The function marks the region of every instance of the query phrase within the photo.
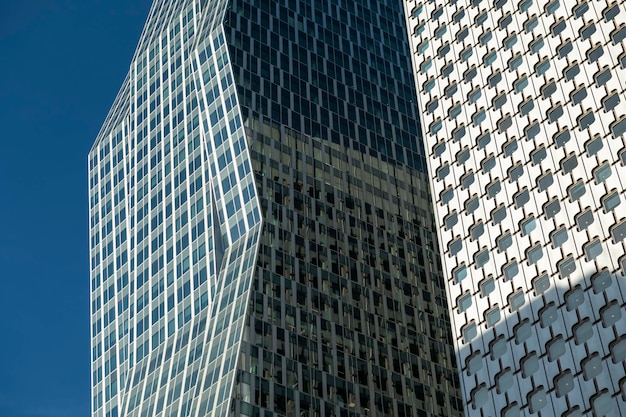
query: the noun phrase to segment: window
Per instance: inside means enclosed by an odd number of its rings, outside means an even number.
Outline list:
[[[558,310],[553,301],[549,303],[543,307],[539,310],[540,324],[542,328],[546,328],[556,321],[558,317]]]
[[[447,230],[451,230],[457,223],[458,221],[458,216],[456,211],[453,211],[453,212],[449,214],[444,217],[444,224]]]
[[[578,285],[565,293],[565,304],[567,308],[567,311],[573,311],[577,309],[585,300],[585,296],[581,287]]]
[[[529,43],[529,48],[532,54],[533,53],[538,53],[540,49],[544,46],[544,41],[543,39],[540,35],[539,37],[535,39]]]
[[[553,138],[556,146],[559,148],[565,145],[570,139],[570,132],[567,130],[563,130],[555,134]]]
[[[488,277],[480,282],[479,285],[482,297],[486,297],[492,292],[495,290],[495,283],[492,277]]]
[[[562,226],[550,233],[550,237],[551,239],[553,248],[556,248],[562,246],[568,239],[567,229],[563,226]]]
[[[488,43],[492,38],[492,32],[489,30],[484,31],[479,37],[479,41],[482,46],[484,46],[488,44]]]
[[[560,7],[560,3],[559,0],[554,0],[550,2],[549,2],[545,7],[546,14],[550,15],[556,12],[556,10]]]
[[[579,231],[585,230],[588,226],[592,224],[594,221],[593,211],[589,208],[587,208],[575,216],[575,219],[577,227]]]
[[[532,280],[533,287],[536,295],[540,295],[544,293],[545,291],[549,289],[550,285],[550,279],[548,275],[544,273],[544,274],[541,275],[537,277]]]
[[[483,149],[484,148],[490,143],[491,139],[490,133],[489,132],[485,132],[478,136],[478,137],[476,141],[477,144],[479,149]]]
[[[499,69],[489,76],[487,80],[490,87],[495,87],[502,79],[502,75]]]
[[[538,148],[531,152],[530,156],[531,156],[532,163],[533,165],[537,165],[541,163],[547,156],[547,154],[546,149],[544,145],[540,145]]]
[[[510,182],[514,182],[518,180],[523,175],[524,171],[522,163],[518,163],[512,167],[508,169],[509,180]]]
[[[620,103],[620,99],[618,94],[616,90],[613,90],[612,92],[602,99],[602,104],[604,108],[604,111],[607,112],[612,110]]]
[[[474,212],[480,205],[479,199],[477,195],[475,193],[470,199],[466,201],[465,205],[465,209],[468,215]]]
[[[550,96],[556,92],[556,84],[554,80],[555,79],[550,79],[545,85],[541,87],[542,98],[546,99],[550,97]]]
[[[590,22],[580,30],[581,39],[586,40],[592,36],[596,31],[596,27],[594,22]]]
[[[575,154],[570,154],[569,156],[560,161],[561,168],[565,174],[572,172],[578,165],[578,162]]]
[[[491,183],[487,185],[486,191],[489,198],[494,198],[501,190],[501,184],[499,180],[500,179],[496,179],[491,182]]]
[[[572,10],[575,17],[578,18],[582,17],[589,9],[588,5],[587,0],[582,0],[582,3],[576,5]]]
[[[593,275],[591,278],[592,285],[594,293],[598,294],[606,290],[612,283],[612,279],[610,274],[608,270],[603,270]]]
[[[528,86],[528,80],[527,76],[523,73],[514,83],[514,89],[516,93],[520,93],[525,88]]]
[[[536,28],[538,24],[538,20],[536,14],[533,14],[524,24],[524,29],[526,33],[530,33],[531,32]]]
[[[507,231],[496,239],[496,242],[498,249],[499,252],[503,252],[507,249],[512,245],[512,238],[511,233]]]
[[[547,112],[547,116],[550,123],[553,123],[557,121],[564,113],[562,106],[560,102],[558,102],[550,108]]]
[[[607,213],[614,210],[621,202],[619,194],[616,190],[612,190],[610,193],[602,197],[601,201],[603,206],[604,212]]]
[[[593,63],[597,61],[604,53],[603,49],[601,44],[597,44],[595,47],[587,51],[586,55],[590,63]]]
[[[503,145],[503,152],[506,157],[508,157],[512,155],[518,148],[518,144],[516,139],[511,139]],[[514,168],[510,168],[509,170],[509,174],[510,176],[510,171]]]
[[[557,268],[562,278],[566,278],[573,273],[576,269],[576,264],[574,259],[571,254],[557,263]]]
[[[471,170],[465,174],[460,178],[461,182],[461,186],[463,189],[467,189],[473,184],[475,179],[474,174]]]
[[[593,172],[594,179],[596,184],[598,184],[602,183],[611,176],[612,172],[610,164],[608,161],[606,161],[599,166],[594,169]]]
[[[554,217],[561,210],[560,203],[558,198],[555,198],[550,201],[544,204],[543,209],[543,211],[547,219],[550,219]]]
[[[486,265],[489,260],[489,252],[488,248],[484,247],[482,249],[474,254],[474,259],[476,266],[476,268],[481,268],[485,265]]]
[[[494,156],[491,152],[486,158],[481,161],[481,166],[483,173],[487,173],[496,166],[496,161]]]
[[[508,300],[511,311],[516,311],[523,306],[525,302],[524,293],[521,287],[519,290],[513,293],[508,296]],[[530,332],[530,325],[527,321],[528,326],[524,328],[527,329],[527,332]],[[516,332],[516,337],[517,339],[518,332]],[[520,328],[518,327],[516,330]]]
[[[478,87],[468,93],[468,100],[470,104],[473,104],[474,103],[480,98],[481,94],[481,89]]]
[[[536,222],[535,218],[531,215],[529,218],[525,219],[520,222],[520,228],[521,230],[523,235],[529,235],[536,227]]]
[[[525,186],[523,189],[519,191],[514,195],[514,199],[516,208],[520,208],[524,206],[525,204],[529,202],[530,198],[529,192],[527,188]]]
[[[598,87],[600,87],[607,83],[612,77],[610,70],[606,65],[604,68],[599,71],[595,74],[594,75],[594,79]]]
[[[468,290],[467,292],[457,298],[457,302],[459,313],[461,313],[467,310],[472,304],[472,297]]]
[[[585,87],[583,86],[582,86],[570,93],[570,99],[572,100],[573,104],[578,104],[587,97],[587,92]]]
[[[498,224],[502,222],[507,216],[507,212],[506,208],[507,207],[502,204],[497,208],[493,210],[492,210],[491,214],[492,220],[494,224]]]
[[[478,223],[472,226],[469,231],[471,240],[474,241],[478,239],[484,232],[484,225],[482,222],[478,222]]]
[[[553,183],[554,182],[552,174],[549,171],[544,174],[538,177],[537,180],[537,184],[539,191],[544,191],[548,189]]]
[[[501,315],[500,310],[497,304],[495,306],[486,312],[485,313],[485,320],[488,327],[492,327],[501,320]]]
[[[543,252],[541,244],[538,243],[526,250],[526,255],[528,262],[529,265],[532,265],[538,262],[543,256]]]
[[[506,281],[510,280],[514,278],[519,272],[519,267],[514,258],[512,261],[502,267],[502,272]]]
[[[506,93],[502,93],[494,98],[492,101],[492,106],[493,104],[494,109],[498,110],[499,109],[507,102],[507,98]]]
[[[458,283],[460,282],[467,277],[467,268],[464,263],[463,263],[453,269],[452,273],[454,280]]]
[[[469,160],[470,155],[469,148],[465,147],[460,151],[456,154],[456,161],[458,165],[462,165],[468,160]],[[463,126],[463,131],[464,133],[465,129]]]
[[[557,51],[559,58],[563,58],[567,56],[573,50],[573,46],[571,41],[569,37],[566,40],[557,47]]]
[[[601,136],[597,135],[594,139],[590,140],[585,143],[585,148],[588,156],[593,156],[602,149],[603,145],[602,138]]]

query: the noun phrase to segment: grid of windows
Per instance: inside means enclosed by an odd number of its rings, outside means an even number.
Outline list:
[[[626,11],[623,2],[606,0],[567,2],[556,0],[473,0],[445,2],[406,0],[407,22],[424,130],[430,154],[428,161],[437,216],[441,225],[440,235],[459,364],[480,355],[487,365],[461,381],[467,408],[485,416],[517,416],[527,412],[549,415],[625,415],[626,403],[624,356],[621,352],[626,328],[622,313],[604,320],[606,311],[624,310],[626,264],[622,214],[616,209],[624,196],[626,129],[624,44]],[[484,232],[477,238],[471,225],[484,224]],[[458,279],[459,268],[463,268],[463,280]],[[455,224],[447,221],[454,212]],[[506,186],[493,189],[493,183]]]
[[[462,407],[427,181],[425,153],[421,140],[400,0],[373,1],[159,0],[153,4],[128,75],[89,155],[93,373],[93,415],[99,417],[137,416],[316,415],[327,417],[339,415],[461,416]]]

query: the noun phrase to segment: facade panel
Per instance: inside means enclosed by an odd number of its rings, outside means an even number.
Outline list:
[[[89,155],[93,374],[93,416],[140,416],[279,415],[294,416],[426,416],[462,414],[444,289],[417,114],[402,4],[399,0],[346,2],[213,0],[163,1],[154,2],[127,77]]]
[[[468,415],[511,416],[536,414],[561,416],[588,415],[626,416],[625,365],[622,349],[626,332],[625,283],[626,264],[621,203],[625,197],[626,54],[623,34],[626,11],[623,1],[546,1],[520,0],[431,2],[410,0],[404,3],[425,139],[436,215],[464,399]]]

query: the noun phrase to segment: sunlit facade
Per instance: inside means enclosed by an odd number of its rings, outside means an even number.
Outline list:
[[[624,202],[626,198],[626,49],[626,7],[624,1],[464,0],[446,2],[406,0],[405,9],[434,202],[464,403],[469,416],[626,416],[626,260]]]
[[[127,77],[89,154],[90,198],[92,364],[93,417],[143,416],[414,416],[462,416],[462,406],[426,171],[401,1],[223,0],[187,0],[154,2]]]

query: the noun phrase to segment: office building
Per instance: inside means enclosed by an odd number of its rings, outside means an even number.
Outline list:
[[[434,202],[464,402],[468,416],[626,416],[626,264],[625,247],[626,81],[626,7],[623,1],[496,0],[422,1],[406,0],[405,9]]]
[[[402,1],[398,0],[317,1],[309,0],[156,0],[153,5],[126,78],[89,155],[93,385],[93,415],[99,417],[140,416],[387,416],[414,417],[463,415],[433,214],[428,192],[425,155],[421,140]]]

